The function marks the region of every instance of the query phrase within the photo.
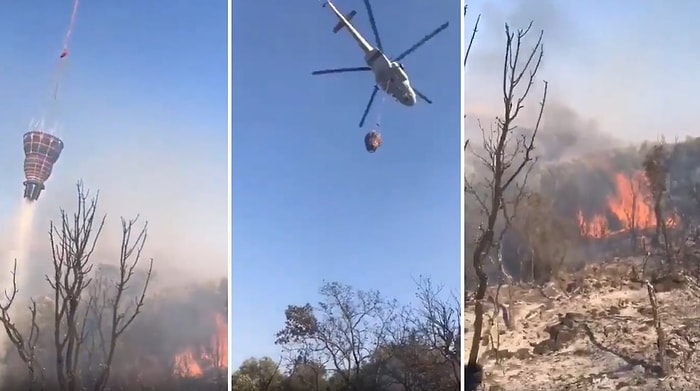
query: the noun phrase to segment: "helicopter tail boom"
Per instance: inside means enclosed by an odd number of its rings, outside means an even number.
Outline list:
[[[333,33],[337,33],[339,31],[344,27],[347,25],[344,20],[340,19],[333,29]],[[345,16],[345,21],[350,22],[356,14],[356,10],[352,10],[351,12],[346,15]]]
[[[340,31],[344,27],[350,34],[360,47],[365,53],[369,53],[373,48],[355,28],[349,21],[350,20],[340,12],[330,0],[324,3],[324,7],[329,7],[333,14],[337,17],[338,21],[333,30],[335,32]],[[353,11],[348,14],[349,17],[353,17],[357,12]]]

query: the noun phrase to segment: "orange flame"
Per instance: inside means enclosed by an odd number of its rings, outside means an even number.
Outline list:
[[[212,345],[217,353],[218,361],[216,364],[217,367],[222,368],[228,368],[228,325],[226,320],[222,314],[216,313],[216,322],[217,330],[216,334],[212,338]]]
[[[226,320],[222,314],[216,313],[215,318],[216,331],[211,339],[211,346],[195,348],[189,348],[175,356],[174,361],[174,371],[176,375],[181,377],[196,378],[201,377],[205,373],[206,369],[226,369],[228,366],[228,326]]]
[[[622,228],[614,232],[609,230],[607,217],[603,214],[596,214],[587,220],[584,216],[580,210],[577,217],[580,229],[581,235],[593,238],[602,238],[616,233],[634,230],[644,230],[656,228],[656,220],[653,206],[650,200],[647,180],[643,172],[638,171],[630,178],[621,173],[614,174],[615,193],[608,197],[607,209],[610,213],[620,224]],[[674,226],[676,222],[675,216],[668,218],[667,226]]]
[[[653,209],[646,196],[647,193],[642,194],[641,191],[646,190],[647,181],[643,173],[638,172],[630,179],[619,173],[615,175],[616,194],[608,198],[610,210],[622,224],[624,230],[652,228],[656,226],[656,220]]]
[[[201,377],[204,372],[199,364],[195,358],[195,354],[191,349],[187,349],[186,351],[177,355],[174,360],[175,362],[175,372],[178,376],[191,378],[196,377]]]
[[[580,229],[581,235],[590,237],[595,238],[601,238],[607,236],[608,232],[608,225],[606,217],[601,215],[595,214],[588,222],[584,217],[582,211],[579,211],[577,217]]]

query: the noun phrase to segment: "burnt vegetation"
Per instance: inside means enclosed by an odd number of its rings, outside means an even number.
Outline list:
[[[268,391],[399,390],[460,390],[461,366],[460,321],[461,307],[458,298],[446,292],[427,277],[416,280],[417,305],[407,306],[386,298],[377,291],[364,291],[336,282],[324,283],[320,290],[321,299],[317,304],[289,305],[285,312],[286,323],[276,335],[276,343],[282,347],[284,354],[279,358],[249,358],[232,375],[232,391]]]
[[[542,31],[532,31],[532,23],[518,30],[505,25],[501,91],[503,100],[499,115],[489,124],[477,119],[468,119],[478,125],[478,132],[470,133],[464,146],[467,169],[465,173],[465,313],[467,372],[473,375],[466,389],[477,389],[483,375],[480,367],[494,358],[496,365],[516,355],[525,357],[561,349],[561,327],[587,331],[594,346],[623,358],[631,366],[639,366],[648,377],[665,378],[676,372],[691,373],[697,338],[692,339],[682,326],[672,327],[664,321],[672,295],[663,302],[657,295],[684,287],[697,293],[700,287],[700,137],[669,143],[664,140],[617,148],[575,148],[577,140],[589,136],[600,141],[605,137],[595,130],[583,128],[589,135],[577,135],[575,115],[555,105],[551,113],[547,101],[547,83],[537,76],[544,56]],[[645,292],[648,329],[654,330],[654,342],[643,350],[655,352],[644,358],[633,358],[598,343],[586,314],[558,314],[561,325],[547,328],[553,339],[513,352],[500,350],[501,336],[508,334],[517,340],[517,327],[528,327],[528,321],[516,322],[512,309],[516,304],[513,292],[538,291],[552,306],[586,296],[591,289],[602,289],[604,283],[589,283],[581,273],[586,270],[602,271],[616,268],[591,264],[624,265],[626,271],[609,283],[616,289],[630,288]],[[689,347],[679,348],[671,334],[683,335]],[[548,296],[544,288],[555,286],[561,294],[555,298]],[[478,29],[478,18],[466,51],[468,57]],[[696,304],[700,304],[700,295],[695,295]],[[538,309],[540,317],[548,310]],[[527,120],[521,113],[528,109]]]
[[[59,219],[50,223],[49,236],[51,250],[48,261],[51,271],[45,277],[45,296],[27,297],[15,275],[23,260],[15,260],[9,286],[4,286],[5,296],[0,307],[0,322],[7,341],[0,389],[79,391],[84,390],[226,390],[227,353],[226,296],[226,281],[168,289],[159,283],[154,260],[144,257],[149,226],[138,218],[122,219],[120,241],[109,256],[99,251],[103,228],[110,222],[98,210],[98,194],[92,196],[79,182],[74,212],[61,209]]]
[[[688,263],[688,247],[697,239],[700,205],[697,194],[700,187],[700,177],[697,173],[700,162],[693,154],[700,151],[700,139],[689,139],[683,142],[668,143],[661,141],[617,150],[603,151],[569,161],[534,165],[512,193],[512,200],[502,199],[505,207],[500,210],[501,216],[496,218],[493,245],[479,252],[486,262],[486,272],[492,279],[502,275],[498,262],[502,261],[506,272],[517,282],[540,284],[551,280],[561,273],[578,270],[586,265],[586,260],[602,256],[623,257],[651,253],[671,271],[683,269],[697,277],[695,261]],[[482,231],[489,226],[476,224],[467,224],[469,253],[474,255]],[[472,215],[490,215],[477,209],[485,205],[474,196],[474,202],[467,202]],[[473,271],[466,277],[473,288],[479,277]]]

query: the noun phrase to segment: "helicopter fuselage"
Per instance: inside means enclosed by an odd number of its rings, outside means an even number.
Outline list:
[[[365,60],[367,64],[371,69],[374,75],[376,84],[379,88],[405,106],[413,106],[416,102],[416,95],[410,84],[407,74],[400,63],[392,61],[378,49],[374,48],[365,53]]]
[[[347,30],[365,54],[365,61],[370,68],[374,75],[376,85],[385,92],[402,104],[406,106],[413,106],[416,102],[416,95],[401,64],[397,62],[393,62],[377,48],[373,47],[349,21],[343,14],[338,11],[331,1],[327,1],[324,5],[327,5],[339,21],[333,31],[337,33],[343,26]]]

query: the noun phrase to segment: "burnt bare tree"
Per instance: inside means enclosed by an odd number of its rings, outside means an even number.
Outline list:
[[[478,14],[473,26],[469,40],[466,49],[465,47],[465,52],[464,56],[463,61],[464,72],[466,72],[469,56],[474,42],[477,34],[481,16],[481,14]],[[468,14],[468,5],[465,4],[463,10],[463,17],[466,21]],[[466,139],[463,148],[466,149],[470,140]],[[466,120],[466,113],[465,118]]]
[[[473,366],[477,362],[483,325],[484,306],[483,302],[489,280],[484,269],[484,261],[495,247],[499,246],[506,228],[496,232],[499,223],[505,228],[514,215],[517,205],[526,193],[527,178],[536,161],[534,154],[535,143],[544,111],[547,94],[547,82],[544,82],[543,94],[534,128],[528,132],[516,132],[516,121],[532,88],[543,57],[542,30],[529,54],[523,52],[524,41],[532,26],[531,22],[529,27],[512,32],[509,26],[505,26],[506,44],[503,67],[503,82],[502,86],[504,107],[503,116],[497,118],[494,125],[487,131],[482,125],[482,144],[479,149],[466,145],[468,149],[487,171],[485,180],[479,183],[467,182],[467,192],[471,201],[477,202],[487,220],[480,228],[480,233],[472,254],[472,262],[478,281],[478,287],[474,296],[475,308],[474,335],[471,346],[468,363]]]
[[[98,374],[93,387],[95,391],[103,391],[107,386],[119,339],[142,311],[153,268],[153,260],[149,259],[146,271],[145,279],[137,290],[132,290],[133,277],[142,260],[142,253],[147,237],[147,223],[143,224],[140,229],[136,230],[138,217],[130,220],[121,219],[122,228],[118,267],[118,274],[115,279],[101,275],[90,294],[89,311],[95,324],[96,332],[90,336],[98,340],[99,354],[95,359],[98,363]]]
[[[152,268],[152,259],[149,263],[146,281],[133,305],[124,306],[125,294],[129,283],[140,260],[142,250],[146,240],[146,225],[132,238],[135,220],[129,221],[122,220],[122,236],[119,258],[119,276],[113,281],[108,282],[100,277],[93,287],[93,263],[92,258],[107,216],[97,217],[98,194],[91,198],[82,183],[78,183],[76,211],[72,215],[61,208],[61,220],[59,224],[52,222],[49,234],[52,250],[54,274],[46,278],[54,294],[54,339],[57,381],[61,391],[73,391],[85,388],[81,372],[82,356],[87,351],[85,343],[90,338],[99,338],[100,357],[90,357],[98,362],[97,376],[91,388],[97,391],[105,389],[119,338],[141,310]],[[96,319],[97,323],[95,330],[88,330],[87,325]]]
[[[639,234],[638,229],[642,226],[643,222],[638,221],[639,219],[640,194],[642,182],[640,180],[637,175],[633,175],[629,184],[630,187],[631,205],[624,211],[626,215],[627,219],[625,228],[629,230],[631,251],[634,253],[638,250],[638,242]]]
[[[8,338],[14,347],[20,358],[25,364],[28,370],[29,376],[29,382],[28,386],[30,391],[34,389],[43,389],[45,376],[44,369],[40,362],[37,352],[37,345],[40,334],[40,328],[37,322],[37,303],[31,298],[29,307],[30,317],[29,331],[22,333],[10,314],[11,308],[15,301],[18,292],[16,276],[17,266],[17,262],[15,259],[11,275],[11,292],[5,291],[5,303],[0,306],[0,320]]]
[[[481,14],[479,14],[476,19],[474,23],[468,43],[466,48],[463,60],[463,67],[466,69],[470,52],[474,42],[476,35],[478,31],[478,28],[480,21]],[[465,22],[468,15],[468,5],[465,4],[463,11],[463,15]]]
[[[670,373],[670,368],[667,355],[667,339],[663,327],[661,319],[658,301],[656,294],[656,290],[652,283],[648,280],[644,281],[647,291],[650,303],[654,326],[657,336],[657,354],[661,370],[661,375],[665,376]]]
[[[472,47],[477,34],[481,16],[481,14],[478,14],[473,26],[465,51],[463,61],[463,71],[466,73],[467,66]],[[463,10],[463,15],[464,23],[466,24],[468,16],[468,5],[465,3]],[[468,243],[469,233],[465,226],[463,242]],[[463,214],[463,224],[466,225],[468,212],[465,206]],[[463,149],[466,151],[469,144],[469,139],[465,139]],[[463,277],[465,287],[467,284],[468,276],[466,272]],[[464,114],[463,120],[467,121],[466,114]],[[462,174],[466,179],[466,172]],[[463,191],[466,193],[466,186]],[[464,261],[466,264],[466,257]]]
[[[669,158],[665,143],[661,142],[653,145],[644,157],[643,165],[653,203],[654,214],[656,221],[656,229],[653,243],[659,246],[661,239],[663,239],[667,262],[673,267],[673,256],[669,241],[666,219],[664,215],[664,203],[668,190],[667,183],[669,172]]]
[[[104,225],[106,217],[96,218],[97,196],[88,202],[89,192],[85,190],[82,183],[78,183],[76,211],[71,215],[62,208],[60,224],[51,223],[49,233],[52,252],[54,275],[46,278],[53,292],[54,316],[54,339],[56,374],[59,387],[62,391],[74,391],[81,388],[80,359],[86,337],[85,321],[87,316],[91,298],[84,294],[92,281],[91,275],[92,267],[91,258]]]

